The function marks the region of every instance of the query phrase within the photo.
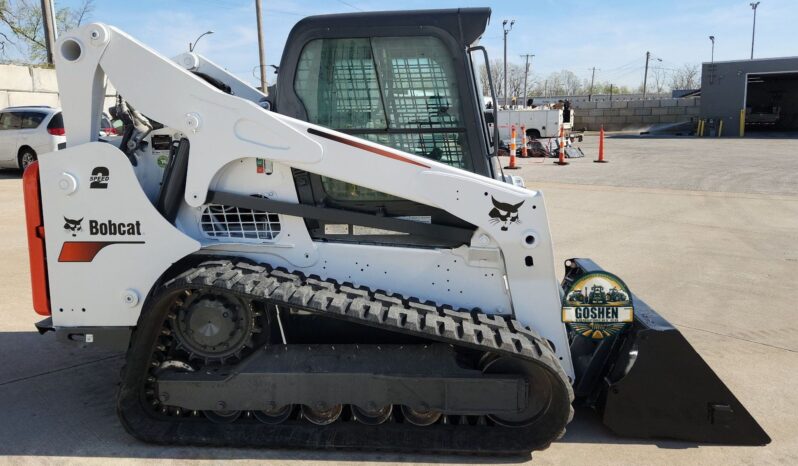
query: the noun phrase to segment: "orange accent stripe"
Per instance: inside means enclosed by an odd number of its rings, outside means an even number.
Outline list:
[[[37,314],[47,316],[51,315],[49,295],[48,279],[44,238],[44,231],[41,206],[39,169],[38,162],[33,162],[25,171],[23,175],[23,190],[27,231],[33,307]]]
[[[389,151],[371,146],[355,140],[328,133],[317,130],[313,128],[308,128],[308,133],[319,136],[344,144],[389,158],[425,168],[432,168],[429,166]]]
[[[117,244],[144,244],[144,241],[69,241],[64,242],[58,259],[59,262],[92,262],[100,250],[110,245]]]

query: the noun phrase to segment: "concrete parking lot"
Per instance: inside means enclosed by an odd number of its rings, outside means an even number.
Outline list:
[[[593,164],[597,146],[594,134],[580,144],[588,156],[561,168],[550,160],[522,159],[520,171],[529,188],[544,190],[559,263],[569,257],[590,257],[625,280],[632,290],[679,328],[774,440],[769,446],[756,448],[701,445],[679,442],[620,439],[606,430],[593,413],[579,411],[564,438],[547,450],[532,455],[533,464],[798,464],[798,327],[794,315],[794,297],[798,274],[798,153],[795,139],[725,139],[608,137],[606,144],[607,164]],[[0,276],[0,420],[0,461],[22,462],[119,463],[142,461],[227,460],[277,464],[402,463],[519,463],[531,458],[484,458],[337,452],[168,448],[143,444],[127,436],[115,418],[114,393],[122,357],[118,354],[61,347],[51,333],[40,337],[32,326],[37,317],[31,309],[27,254],[19,173],[0,171]]]

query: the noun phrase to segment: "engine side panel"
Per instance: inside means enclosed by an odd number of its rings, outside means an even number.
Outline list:
[[[95,142],[40,156],[41,186],[53,325],[57,327],[96,326],[124,326],[135,325],[145,298],[156,281],[175,261],[199,249],[200,244],[181,232],[163,218],[146,196],[126,156],[111,144]]]

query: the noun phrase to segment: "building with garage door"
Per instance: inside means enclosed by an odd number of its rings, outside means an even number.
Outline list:
[[[710,130],[714,135],[720,127],[719,122],[723,120],[722,136],[740,136],[742,132],[751,135],[764,132],[798,132],[798,57],[777,58],[703,63],[702,74],[701,103],[700,117],[707,122],[705,136]]]

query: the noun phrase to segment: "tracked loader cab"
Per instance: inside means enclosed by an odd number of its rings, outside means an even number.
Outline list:
[[[483,86],[479,79],[481,66],[488,66],[484,49],[476,46],[488,23],[491,12],[489,8],[362,13],[307,17],[296,24],[287,39],[274,92],[270,97],[278,113],[327,127],[374,142],[489,177],[502,179],[494,157],[494,134],[488,132],[482,102]],[[410,217],[421,222],[468,228],[474,227],[443,211],[331,178],[293,170],[300,202],[394,217]],[[434,246],[458,246],[449,238],[433,239],[411,235],[396,236],[384,231],[356,231],[351,226],[312,221],[307,224],[314,239]],[[351,166],[352,171],[362,170],[360,166]],[[485,83],[484,89],[492,89],[491,83]]]

